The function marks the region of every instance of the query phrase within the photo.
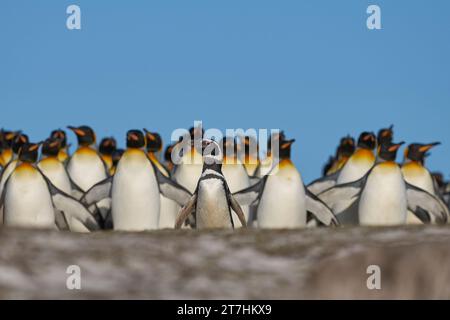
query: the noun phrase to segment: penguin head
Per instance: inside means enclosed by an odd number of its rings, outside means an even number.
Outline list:
[[[140,149],[145,148],[146,144],[145,138],[143,133],[139,130],[129,130],[127,133],[126,140],[126,144],[127,148],[135,148]]]
[[[124,152],[124,150],[122,149],[116,149],[112,154],[112,162],[114,167],[116,167],[122,156]]]
[[[377,138],[378,145],[381,145],[385,143],[391,143],[393,140],[394,135],[393,128],[395,126],[391,125],[389,128],[384,128],[379,130],[377,137]]]
[[[50,135],[50,138],[57,139],[61,140],[60,141],[61,148],[66,148],[67,146],[67,135],[65,131],[61,129],[56,129],[58,130],[53,130]]]
[[[12,147],[13,141],[15,140],[16,136],[20,134],[22,132],[18,131],[6,131],[2,129],[0,133],[0,140],[2,141],[3,147],[3,148],[7,149]]]
[[[223,154],[222,150],[220,146],[216,141],[208,139],[203,139],[202,142],[202,151],[204,166],[204,168],[210,168],[221,169],[223,160]]]
[[[439,143],[441,142],[436,142],[428,144],[424,144],[414,143],[409,145],[405,150],[405,158],[412,161],[416,161],[422,163],[423,165],[426,156],[428,155],[427,152],[434,147],[441,144]]]
[[[161,136],[157,133],[155,132],[151,132],[146,129],[144,129],[146,142],[147,151],[150,152],[155,153],[161,151],[162,147],[162,140]]]
[[[358,147],[361,148],[365,149],[372,150],[376,147],[376,138],[373,132],[364,132],[359,136],[358,143]]]
[[[44,156],[53,157],[57,157],[59,152],[61,148],[61,144],[62,140],[57,138],[48,138],[43,142],[42,147],[42,153]]]
[[[99,150],[100,154],[104,155],[108,155],[111,156],[117,148],[117,144],[116,140],[112,137],[108,137],[110,138],[103,138],[100,143],[99,146]]]
[[[378,154],[379,158],[385,161],[395,161],[397,154],[398,149],[405,143],[403,142],[402,142],[395,144],[391,142],[389,143],[385,143],[379,146]]]
[[[354,139],[350,136],[349,135],[347,136],[342,138],[338,147],[337,152],[337,157],[350,157],[354,152],[356,148]]]
[[[29,143],[29,139],[27,135],[20,133],[15,136],[15,137],[12,144],[12,149],[15,154],[18,154],[20,149],[24,144]]]
[[[20,149],[19,152],[19,161],[27,163],[34,163],[37,161],[38,157],[38,153],[41,143],[30,143],[26,142],[28,143],[23,144]]]
[[[175,145],[168,145],[165,150],[164,155],[164,160],[168,163],[173,163],[172,158],[172,153],[174,146]]]
[[[290,159],[291,155],[291,147],[292,145],[295,141],[295,139],[287,140],[283,138],[284,139],[280,140],[279,151],[279,156],[281,160],[286,159]]]
[[[281,142],[279,141],[285,140],[285,136],[284,131],[280,131],[278,132],[272,133],[271,137],[269,137],[267,145],[267,149],[268,153],[271,153],[272,151],[272,142],[277,142],[275,141]],[[278,144],[281,145],[281,143]]]
[[[71,130],[76,134],[79,146],[87,147],[95,144],[96,142],[96,137],[95,133],[91,127],[82,125],[84,126],[77,127],[69,126],[67,128]]]

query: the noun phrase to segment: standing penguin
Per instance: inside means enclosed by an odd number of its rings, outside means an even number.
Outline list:
[[[223,228],[234,228],[234,224],[232,216],[232,212],[236,213],[240,221],[242,226],[246,226],[245,216],[239,204],[233,196],[229,189],[225,178],[222,173],[222,168],[223,154],[218,143],[206,139],[202,141],[203,155],[203,169],[195,191],[188,203],[182,208],[175,224],[175,228],[179,229],[190,215],[194,212],[195,218],[195,228],[200,229]]]
[[[171,179],[171,175],[169,170],[165,166],[161,164],[157,156],[157,155],[162,149],[162,138],[158,133],[149,131],[144,129],[146,141],[147,155],[153,165],[157,167],[160,171],[166,178]],[[160,194],[160,204],[159,227],[161,229],[174,227],[179,207],[176,202],[166,197],[162,194]]]
[[[279,153],[280,161],[276,167],[267,175],[262,178],[261,181],[250,187],[234,194],[237,201],[242,205],[247,205],[252,204],[257,205],[257,223],[259,228],[290,228],[305,227],[309,219],[315,219],[320,223],[324,225],[337,225],[338,223],[330,208],[308,190],[304,185],[300,174],[290,159],[291,153],[291,146],[295,140],[287,140],[283,137],[280,141]]]
[[[338,202],[345,204],[344,210],[355,205],[357,209],[359,224],[372,226],[399,225],[406,223],[408,209],[412,211],[419,219],[425,223],[435,222],[438,223],[445,223],[448,218],[448,210],[439,198],[436,197],[426,191],[409,184],[405,181],[400,167],[395,161],[396,155],[399,148],[403,143],[396,144],[390,143],[385,143],[379,147],[378,158],[378,163],[367,173],[359,180],[344,184],[338,185],[323,192],[318,197],[331,206]]]
[[[424,166],[425,156],[430,149],[440,144],[439,141],[435,143],[425,144],[412,143],[405,150],[405,158],[402,167],[402,172],[406,182],[424,190],[435,196],[439,197],[440,193],[430,172]],[[407,219],[409,224],[419,224],[423,223],[409,210]]]
[[[138,130],[128,130],[126,141],[127,149],[120,159],[114,176],[110,177],[94,186],[87,192],[82,200],[86,205],[90,205],[104,199],[111,198],[111,204],[112,218],[114,230],[141,231],[146,230],[155,229],[159,228],[160,199],[160,193],[169,198],[176,201],[179,205],[183,205],[189,200],[191,195],[189,191],[167,178],[153,163],[148,157],[145,150],[145,138],[143,133]]]
[[[74,231],[89,231],[98,229],[98,225],[88,210],[78,201],[54,186],[37,167],[35,164],[38,157],[39,144],[35,144],[25,143],[20,150],[17,165],[7,181],[0,200],[0,206],[3,210],[3,221],[6,226],[45,228],[52,228],[68,229]],[[63,216],[58,217],[59,213]]]
[[[238,156],[238,146],[234,138],[229,137],[225,137],[222,141],[221,145],[223,152],[222,166],[221,170],[230,191],[232,193],[248,188],[251,185],[249,176],[245,167],[239,159]],[[233,221],[234,227],[240,227],[242,226],[236,214],[232,214]],[[241,206],[244,213],[245,219],[248,224],[249,212],[249,206]]]
[[[84,193],[97,183],[106,179],[109,175],[106,165],[99,154],[96,149],[96,136],[93,130],[89,126],[71,127],[67,127],[76,134],[78,141],[78,148],[68,161],[67,168],[71,179]]]

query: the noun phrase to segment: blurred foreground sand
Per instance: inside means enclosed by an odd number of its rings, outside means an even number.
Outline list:
[[[189,230],[177,231],[168,230],[140,233],[124,233],[102,232],[86,235],[62,232],[7,229],[0,229],[0,298],[54,298],[58,299],[85,298],[126,299],[130,298],[149,299],[336,299],[364,298],[375,299],[443,298],[450,299],[450,227],[425,226],[421,227],[376,228],[351,228],[304,230],[284,230],[193,231]],[[66,270],[69,265],[80,265],[82,290],[67,290],[66,285]],[[378,265],[381,269],[381,290],[368,290],[366,284],[368,276],[366,270],[369,265]]]

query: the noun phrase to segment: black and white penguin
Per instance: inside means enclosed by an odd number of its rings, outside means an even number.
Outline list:
[[[219,144],[214,141],[205,139],[202,143],[203,153],[203,164],[202,173],[194,193],[190,200],[181,210],[176,222],[175,228],[181,228],[187,218],[194,212],[195,218],[195,229],[226,228],[234,228],[233,212],[238,216],[241,226],[246,227],[246,222],[244,212],[230,191],[226,180],[222,172],[223,153]]]

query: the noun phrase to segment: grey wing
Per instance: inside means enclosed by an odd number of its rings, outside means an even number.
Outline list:
[[[71,187],[72,190],[71,195],[78,200],[79,200],[83,197],[84,193],[84,191],[73,181],[68,172],[66,167],[63,169],[65,169],[67,176],[69,179],[69,180]]]
[[[68,195],[61,192],[57,192],[52,194],[53,203],[56,209],[63,212],[70,226],[72,219],[76,220],[82,223],[87,229],[91,231],[100,229],[98,223],[86,207],[77,200]]]
[[[155,169],[156,177],[158,181],[160,191],[163,196],[174,201],[181,206],[183,206],[191,200],[192,194],[188,190],[179,184],[167,177],[152,163],[152,164]]]
[[[234,193],[233,194],[234,199],[242,206],[251,205],[257,205],[262,195],[268,176],[264,176],[255,184],[249,187]]]
[[[308,190],[314,194],[317,195],[326,190],[331,188],[336,185],[337,181],[340,171],[337,172],[333,174],[316,180],[310,183],[307,187]]]
[[[362,178],[353,182],[337,185],[331,188],[324,191],[318,195],[318,198],[328,205],[331,209],[339,203],[339,207],[341,208],[341,212],[349,208],[358,198],[361,191],[364,185],[367,175]],[[340,212],[334,212],[335,215],[339,214]]]
[[[89,206],[102,200],[111,197],[111,192],[113,180],[113,179],[112,175],[104,180],[98,183],[89,189],[84,195],[81,199],[81,202],[86,205]]]
[[[312,214],[319,222],[326,226],[330,226],[331,225],[335,226],[339,225],[339,223],[332,211],[326,204],[311,192],[307,189],[305,189],[306,197],[306,210]]]
[[[447,223],[449,216],[449,209],[442,200],[426,191],[419,188],[408,183],[406,183],[406,188],[408,207],[417,217],[426,223],[428,219],[424,221],[420,218],[424,216],[424,211],[427,212],[429,216],[429,220],[433,223]]]

